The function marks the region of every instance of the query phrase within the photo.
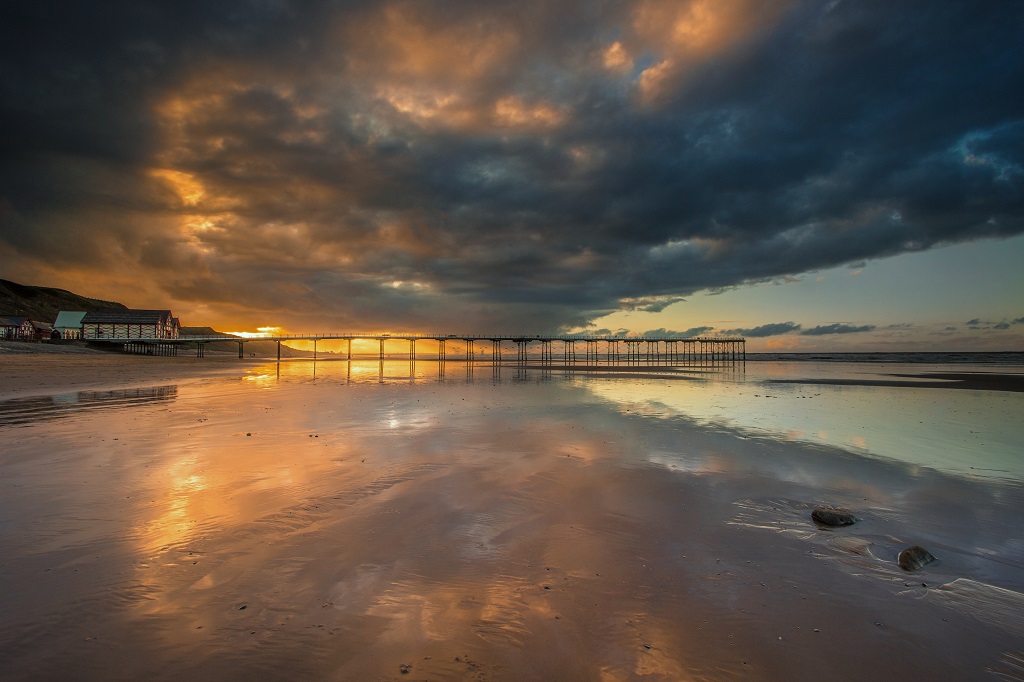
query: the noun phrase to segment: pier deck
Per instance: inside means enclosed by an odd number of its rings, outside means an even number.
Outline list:
[[[239,359],[244,357],[244,344],[253,341],[271,341],[277,343],[277,359],[281,360],[281,344],[288,341],[303,341],[313,343],[313,359],[317,358],[317,343],[325,341],[347,341],[346,360],[353,360],[352,341],[377,342],[379,360],[385,360],[387,343],[402,342],[408,343],[408,352],[400,354],[412,359],[417,359],[417,342],[431,342],[435,345],[437,361],[451,359],[449,345],[462,345],[464,360],[488,359],[496,363],[512,362],[521,366],[536,364],[552,366],[559,358],[565,365],[576,365],[579,361],[589,365],[620,366],[641,365],[719,365],[745,362],[745,338],[651,336],[650,337],[504,334],[499,335],[448,334],[339,333],[289,334],[245,337],[229,336],[184,336],[172,339],[108,338],[85,339],[90,342],[121,345],[127,353],[158,355],[175,355],[182,346],[195,346],[197,357],[203,357],[208,344],[237,343]]]

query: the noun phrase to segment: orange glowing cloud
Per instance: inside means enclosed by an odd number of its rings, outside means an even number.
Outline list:
[[[666,3],[651,0],[641,4],[634,16],[633,28],[640,43],[660,57],[656,62],[641,73],[637,82],[642,99],[647,102],[656,101],[703,60],[716,53],[726,50],[775,23],[785,2],[759,2],[755,0],[693,0],[687,3]]]
[[[167,183],[179,197],[182,207],[195,207],[205,195],[205,191],[201,183],[191,174],[170,169],[152,169],[149,175]]]
[[[436,90],[439,96],[472,87],[506,64],[519,48],[519,36],[499,21],[483,22],[440,22],[430,16],[417,14],[416,6],[387,7],[378,13],[363,17],[361,22],[344,24],[337,30],[337,40],[346,46],[346,67],[355,77],[376,83],[385,87],[415,86]]]
[[[787,337],[781,336],[768,339],[765,342],[765,348],[770,351],[777,351],[781,352],[790,351],[797,351],[803,349],[803,344],[801,339],[793,337]]]
[[[620,41],[616,41],[602,53],[602,61],[605,68],[612,71],[626,71],[633,67],[633,60]]]
[[[548,128],[558,126],[564,119],[564,114],[554,107],[546,103],[540,103],[533,105],[529,105],[519,98],[510,96],[502,98],[495,104],[494,115],[496,123],[503,126],[521,128]]]

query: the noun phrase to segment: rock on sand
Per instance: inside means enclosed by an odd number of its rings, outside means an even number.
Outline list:
[[[848,509],[834,507],[830,505],[819,505],[814,508],[811,514],[813,520],[823,525],[830,526],[846,526],[854,524],[858,520]]]
[[[930,563],[936,559],[926,550],[920,546],[915,545],[904,550],[898,555],[898,565],[903,569],[907,571],[915,571]]]

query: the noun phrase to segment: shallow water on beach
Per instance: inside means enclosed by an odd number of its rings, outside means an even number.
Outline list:
[[[210,376],[148,386],[0,399],[0,583],[0,679],[212,678],[217,679],[807,679],[859,679],[865,659],[878,674],[970,678],[993,672],[1014,678],[1024,650],[1024,545],[1016,524],[1024,509],[1023,394],[995,391],[818,384],[776,384],[771,378],[841,378],[901,372],[901,368],[769,364],[677,374],[597,375],[450,362],[292,362],[248,365],[232,376]],[[861,519],[852,527],[830,530],[814,526],[808,514],[818,502],[847,506]],[[896,567],[897,552],[917,543],[939,559],[913,575]]]

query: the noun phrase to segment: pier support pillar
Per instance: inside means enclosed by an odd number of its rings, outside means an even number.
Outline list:
[[[524,367],[527,363],[527,345],[530,340],[522,339],[513,339],[513,341],[517,347],[517,364]]]

